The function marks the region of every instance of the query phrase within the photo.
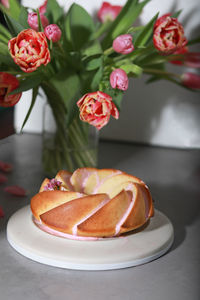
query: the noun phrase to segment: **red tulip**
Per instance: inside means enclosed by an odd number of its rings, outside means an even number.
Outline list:
[[[99,19],[102,23],[104,23],[109,20],[112,21],[117,17],[120,12],[122,8],[122,6],[114,6],[107,2],[103,2],[102,5],[97,14]]]
[[[157,20],[154,26],[154,29],[153,40],[155,48],[160,51],[163,55],[167,55],[175,53],[175,51],[179,50],[179,49],[184,47],[187,43],[187,39],[184,35],[184,31],[183,26],[179,23],[177,19],[175,18],[170,17],[168,13]]]
[[[182,84],[187,87],[193,89],[200,89],[200,76],[196,74],[188,72],[183,74],[181,80],[182,78]]]
[[[4,191],[15,196],[23,197],[26,196],[27,193],[26,193],[25,189],[21,187],[16,185],[11,185],[13,186],[8,186],[4,188]]]
[[[9,94],[9,93],[19,87],[19,83],[18,79],[14,76],[10,74],[4,72],[0,72],[0,106],[4,107],[8,107],[13,106],[20,100],[22,93],[18,93],[10,95]],[[1,168],[1,161],[0,163],[0,170]]]
[[[45,0],[43,4],[39,7],[39,13],[41,14],[45,14],[46,13],[46,9],[48,0]]]
[[[117,108],[113,102],[111,97],[103,92],[97,91],[97,92],[85,94],[77,103],[78,106],[80,111],[80,118],[81,120],[90,124],[94,126],[99,130],[108,123],[111,114],[114,118],[118,119],[119,115],[119,112]]]
[[[111,73],[110,78],[110,83],[112,87],[112,88],[116,88],[124,91],[128,89],[128,84],[129,82],[128,77],[125,71],[121,69],[116,69]]]
[[[62,32],[61,31],[59,27],[55,24],[51,24],[49,25],[45,28],[44,32],[46,36],[50,41],[51,39],[53,43],[58,42],[60,40]]]
[[[15,62],[23,71],[28,73],[31,72],[35,71],[40,65],[47,65],[50,61],[50,53],[48,47],[47,41],[44,33],[42,32],[37,32],[32,29],[26,29],[19,33],[17,37],[13,38],[9,41],[8,45],[10,52],[11,55]]]

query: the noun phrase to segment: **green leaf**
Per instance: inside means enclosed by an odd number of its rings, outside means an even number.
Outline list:
[[[5,54],[7,55],[1,54],[1,43],[0,45],[0,62],[1,64],[5,64],[7,66],[12,67],[12,69],[14,69],[19,70],[19,74],[20,73],[20,69],[19,68],[14,62],[10,55],[7,53]]]
[[[41,74],[36,74],[28,76],[22,80],[20,80],[20,86],[16,89],[14,90],[10,93],[8,94],[13,94],[21,92],[26,91],[28,90],[36,87],[42,82],[43,78]]]
[[[12,38],[12,37],[9,31],[1,24],[0,25],[0,33],[9,40]]]
[[[18,20],[20,13],[20,6],[19,1],[15,0],[9,0],[9,14],[13,19]]]
[[[158,64],[163,63],[172,59],[173,58],[170,58],[174,56],[162,56],[158,53],[157,52],[155,53],[149,53],[149,56],[148,54],[144,56],[145,57],[140,59],[140,64],[143,66],[155,64]]]
[[[94,41],[90,42],[88,45],[87,43],[87,47],[81,51],[81,53],[84,59],[86,56],[86,58],[92,56],[100,54],[102,54],[102,49],[100,43],[97,41]]]
[[[83,68],[87,71],[89,71],[94,70],[98,68],[102,65],[103,61],[103,57],[101,56],[99,57],[98,55],[97,57],[93,57],[87,61],[85,63],[85,68]]]
[[[8,48],[8,47],[5,43],[0,41],[0,54],[7,55],[9,55]]]
[[[28,21],[27,23],[28,17],[28,13],[27,9],[23,6],[21,6],[19,18],[18,20],[19,22],[23,27],[25,29],[29,28]]]
[[[13,37],[17,36],[24,28],[20,23],[8,15],[5,14],[4,17],[6,21],[6,22],[11,34],[12,34]]]
[[[60,6],[59,5],[57,1],[55,0],[51,0],[47,2],[47,6],[46,13],[48,19],[50,23],[56,24],[60,18],[63,14],[63,8]]]
[[[77,91],[78,90],[80,89],[80,81],[78,76],[74,71],[70,70],[63,70],[55,76],[49,80],[49,82],[57,91],[66,107],[68,110],[69,101],[73,98]]]
[[[136,47],[141,46],[139,47],[144,46],[145,46],[151,37],[152,37],[153,33],[153,27],[156,20],[159,14],[158,12],[149,22],[142,30],[137,36],[136,40],[134,42],[134,46]]]
[[[137,1],[139,0],[128,0],[118,16],[117,17],[113,22],[112,25],[108,31],[108,32],[102,42],[102,46],[104,50],[110,47],[111,46],[113,41],[118,35],[126,33],[127,31],[132,25],[134,23],[141,12],[143,8],[150,0],[145,0],[142,2]]]
[[[37,86],[33,88],[32,93],[32,97],[31,104],[28,111],[23,123],[20,131],[22,132],[23,129],[30,115],[36,100],[38,93],[38,89],[39,87]]]
[[[124,70],[129,76],[134,76],[138,77],[142,75],[143,70],[140,66],[133,64],[125,64],[127,65],[123,65],[119,67]]]
[[[171,15],[171,17],[176,18],[178,18],[182,11],[183,10],[180,10],[176,12]]]
[[[103,69],[101,66],[95,73],[92,77],[92,80],[90,84],[91,90],[92,91],[96,91],[98,88],[100,82],[103,75]]]
[[[6,45],[8,45],[8,40],[4,35],[0,34],[0,41]]]
[[[91,35],[94,31],[95,29],[94,23],[90,15],[80,6],[74,3],[70,8],[66,22],[65,28],[67,36],[67,37],[71,42],[75,51],[79,51],[90,39]]]
[[[111,96],[112,98],[112,100],[117,107],[120,112],[121,107],[121,103],[123,98],[124,92],[118,89],[114,89],[110,87],[108,88],[103,90],[102,92],[103,92]]]

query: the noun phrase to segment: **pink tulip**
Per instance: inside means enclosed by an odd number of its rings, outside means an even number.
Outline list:
[[[117,17],[120,12],[122,8],[122,6],[114,6],[107,2],[103,2],[102,5],[97,14],[99,19],[102,23],[104,23],[109,20],[112,21]]]
[[[94,126],[99,130],[108,123],[111,114],[115,119],[119,119],[119,112],[117,108],[113,102],[112,103],[112,99],[108,94],[98,91],[96,92],[85,94],[77,103],[78,108],[79,106],[80,114],[80,118],[81,120],[90,124]]]
[[[13,186],[8,186],[4,188],[4,191],[15,196],[23,197],[26,196],[27,193],[26,193],[25,189],[17,185],[11,185]]]
[[[127,54],[131,53],[134,49],[134,47],[132,41],[132,36],[129,34],[119,35],[113,42],[113,44],[112,46],[115,52],[123,54]]]
[[[39,7],[39,13],[41,14],[45,14],[46,13],[46,9],[48,0],[45,0],[43,4]]]
[[[0,173],[0,184],[3,183],[7,182],[8,179],[4,174]]]
[[[5,215],[2,207],[0,205],[0,218],[4,217],[4,215]]]
[[[156,22],[154,26],[153,41],[155,48],[159,51],[164,55],[169,55],[174,53],[181,48],[182,48],[187,44],[187,40],[185,36],[184,35],[184,31],[183,26],[179,23],[177,19],[175,18],[170,17],[170,14],[165,14],[165,15],[159,18]]]
[[[110,75],[110,83],[112,87],[113,88],[115,89],[116,88],[124,91],[128,89],[128,86],[129,82],[128,77],[125,71],[121,69],[115,69]]]
[[[39,31],[38,18],[37,13],[32,12],[28,14],[28,19],[27,21],[29,25],[33,30],[38,31]],[[40,14],[40,17],[43,28],[45,28],[49,23],[48,19],[47,18],[47,17],[42,14]]]
[[[12,165],[8,163],[1,161],[0,162],[0,170],[5,171],[3,172],[8,172],[12,170]]]
[[[196,74],[188,72],[183,74],[181,80],[182,80],[182,84],[187,87],[193,89],[200,89],[200,76]]]
[[[184,65],[191,68],[200,68],[200,52],[189,52],[185,54],[184,59]]]
[[[44,32],[46,36],[50,41],[51,39],[53,43],[54,41],[54,43],[59,41],[61,37],[62,32],[61,31],[59,27],[55,24],[51,24],[49,25],[45,28]]]
[[[0,2],[2,5],[8,9],[9,9],[10,5],[9,4],[9,0],[1,0]]]

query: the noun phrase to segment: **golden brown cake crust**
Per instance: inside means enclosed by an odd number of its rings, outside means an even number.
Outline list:
[[[47,190],[52,181],[46,178],[43,182],[38,193],[31,200],[31,207],[32,213],[36,220],[42,223],[49,228],[63,233],[85,237],[106,237],[115,236],[135,229],[143,225],[152,217],[154,212],[152,199],[148,188],[142,180],[136,177],[114,169],[79,168],[72,174],[64,170],[59,171],[55,178],[59,186],[54,186],[53,190]]]

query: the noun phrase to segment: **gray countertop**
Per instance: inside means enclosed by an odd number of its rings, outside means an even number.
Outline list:
[[[199,232],[200,224],[200,150],[180,150],[100,141],[99,152],[99,168],[111,168],[120,169],[143,179],[149,186],[155,202],[155,207],[169,217],[173,224],[175,232],[175,241],[169,252],[158,259],[140,266],[117,270],[105,271],[81,271],[55,268],[32,261],[16,252],[8,243],[6,237],[6,225],[9,218],[13,213],[30,202],[30,197],[36,193],[44,176],[41,165],[41,139],[39,135],[24,134],[20,136],[14,135],[0,141],[0,160],[13,163],[13,170],[8,176],[8,185],[14,184],[21,185],[30,192],[26,198],[18,198],[7,194],[2,190],[7,184],[0,184],[0,204],[4,209],[5,217],[0,219],[0,299],[5,300],[24,300],[69,299],[74,300],[78,299],[97,300],[107,299],[166,300],[195,300],[200,299],[200,236]]]

